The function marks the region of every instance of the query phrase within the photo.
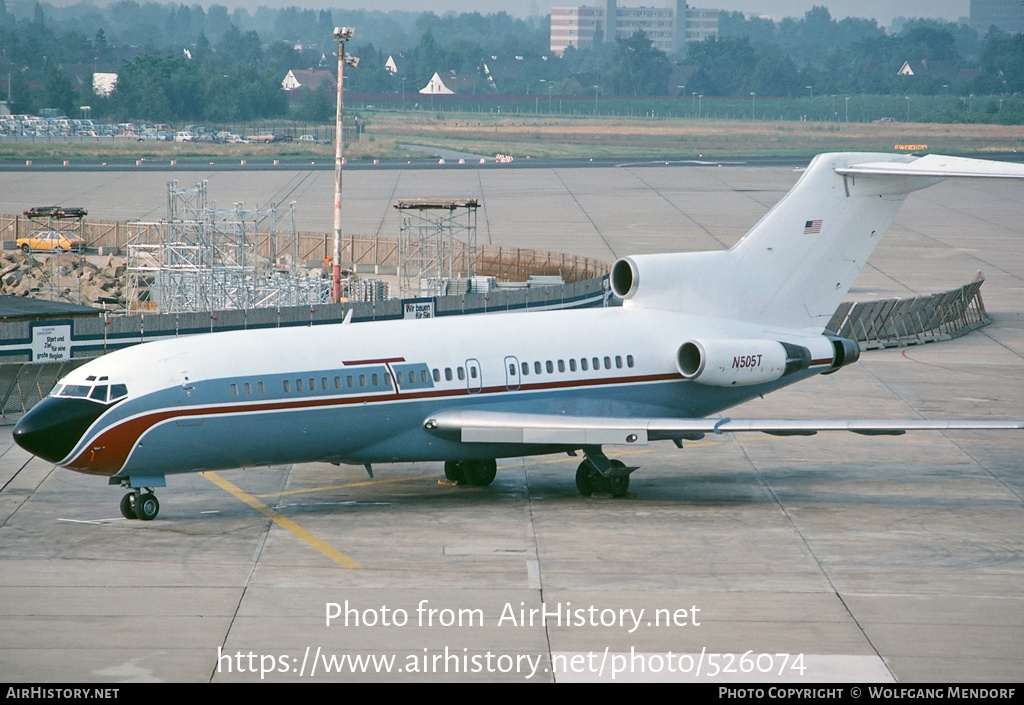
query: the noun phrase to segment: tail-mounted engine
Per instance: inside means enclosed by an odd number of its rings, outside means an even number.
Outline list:
[[[810,350],[804,346],[768,340],[750,339],[731,339],[704,341],[691,340],[681,345],[676,354],[677,369],[684,378],[715,386],[740,386],[770,382],[806,369],[812,365],[812,356]]]
[[[827,368],[824,372],[828,374],[859,359],[860,349],[856,341],[832,336],[824,336],[804,341],[806,346],[766,339],[735,339],[691,340],[681,345],[676,354],[677,369],[683,378],[714,386],[740,386],[771,382],[812,367]]]

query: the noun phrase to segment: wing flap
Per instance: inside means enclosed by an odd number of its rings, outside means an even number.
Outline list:
[[[429,432],[466,443],[489,443],[578,446],[593,445],[644,445],[653,440],[693,439],[703,434],[758,432],[780,436],[802,436],[824,431],[843,431],[866,435],[900,435],[908,431],[995,430],[1024,430],[1024,421],[955,420],[745,419],[717,418],[682,419],[653,417],[647,418],[612,418],[461,410],[441,412],[429,418],[423,425]]]

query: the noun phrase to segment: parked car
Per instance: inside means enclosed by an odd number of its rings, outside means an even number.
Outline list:
[[[81,237],[73,233],[53,231],[40,231],[26,238],[18,238],[15,243],[26,253],[32,251],[73,251],[80,252],[84,250],[85,244]]]

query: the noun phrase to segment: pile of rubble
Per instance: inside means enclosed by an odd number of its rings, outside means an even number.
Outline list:
[[[3,250],[0,254],[0,295],[11,295],[63,301],[90,306],[123,305],[126,261],[124,257],[112,255],[80,255],[75,252],[55,254],[39,252],[26,253],[20,250]]]

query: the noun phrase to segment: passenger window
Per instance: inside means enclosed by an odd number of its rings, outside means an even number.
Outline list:
[[[459,380],[465,380],[465,373],[464,368],[460,366],[460,367],[457,368],[457,376]]]
[[[265,394],[264,384],[262,381],[258,381],[257,384],[257,393],[261,395]]]
[[[605,369],[611,369],[611,361],[610,357],[605,356],[607,357],[604,357],[604,363]]]
[[[525,362],[524,361],[521,365],[522,374],[527,376],[530,372],[529,364]]]
[[[541,374],[542,372],[542,366],[540,361],[535,361],[534,364],[534,370],[536,374]]]
[[[577,370],[577,364],[575,359],[570,359],[569,362],[569,368],[571,372],[576,372]]]
[[[378,374],[374,373],[372,374],[371,375],[371,386],[376,387],[379,385],[379,378]]]
[[[383,374],[383,384],[385,388],[390,389],[391,387],[391,379],[390,375],[385,374],[384,376]]]
[[[615,359],[615,365],[617,369],[621,369],[622,367],[622,357],[620,356],[616,356]]]
[[[433,370],[433,379],[436,383],[440,381],[440,373],[439,369],[435,368]]]
[[[421,379],[422,383],[426,384],[429,382],[427,370],[422,370],[421,373]]]
[[[243,390],[245,395],[250,397],[252,393],[251,384],[247,382],[243,384]]]
[[[283,381],[283,389],[285,393],[290,393],[291,389],[290,388],[290,381],[286,379],[284,380]]]
[[[334,379],[334,385],[335,389],[341,389],[342,385],[340,376],[335,376]]]
[[[364,374],[359,374],[358,378],[359,382],[359,386],[362,388],[366,388],[366,375]]]
[[[453,378],[453,374],[451,368],[445,368],[445,377],[446,381],[451,381]]]
[[[595,357],[593,358],[592,359],[592,364],[593,370],[597,371],[600,370],[600,362],[599,358]]]
[[[309,390],[312,391],[316,391],[316,382],[315,378],[309,378]]]
[[[476,379],[477,377],[478,372],[476,367],[472,367],[471,369],[470,367],[470,375],[472,379]]]
[[[396,373],[397,375],[397,383],[402,386],[405,382],[404,381],[404,374],[401,370]]]
[[[514,364],[510,364],[509,367],[509,375],[514,377],[516,373],[516,369]]]
[[[302,392],[303,390],[303,382],[301,379],[297,379],[296,382],[296,391],[298,392]]]
[[[321,389],[325,391],[328,390],[329,386],[328,378],[326,377],[322,377],[321,380]]]
[[[627,363],[628,368],[633,368],[634,366],[634,359],[632,355],[627,355],[626,359]]]
[[[565,362],[562,360],[558,360],[557,363],[558,371],[562,373],[564,373],[566,369]]]
[[[346,384],[349,389],[355,388],[354,387],[354,377],[351,375],[347,375],[346,378]]]
[[[554,370],[554,367],[552,361],[548,360],[545,364],[547,373],[551,374]]]
[[[588,371],[588,361],[586,358],[582,358],[580,362],[582,371]]]
[[[230,387],[231,395],[234,396],[238,396],[238,388],[236,384],[231,382]]]

